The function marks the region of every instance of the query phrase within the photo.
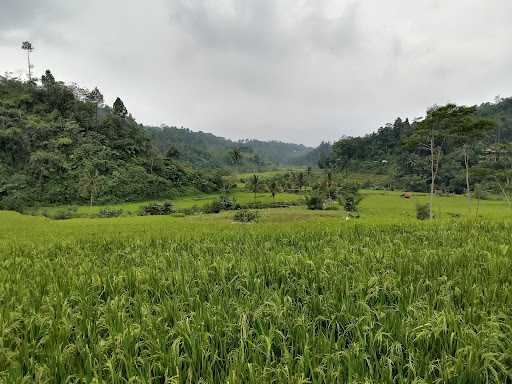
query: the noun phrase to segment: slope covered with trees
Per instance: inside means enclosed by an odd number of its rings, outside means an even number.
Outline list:
[[[436,183],[436,190],[452,193],[467,193],[468,179],[481,192],[506,192],[512,189],[512,98],[498,100],[494,103],[486,103],[476,107],[459,107],[452,105],[444,107],[434,107],[432,111],[448,107],[445,118],[437,129],[434,146],[436,152],[434,161],[438,164],[435,175]],[[417,136],[424,122],[430,116],[428,111],[426,119],[412,122],[398,118],[393,124],[388,124],[377,131],[363,137],[349,137],[339,140],[333,144],[331,153],[327,161],[330,167],[340,172],[363,171],[390,175],[393,180],[392,188],[415,191],[430,191],[432,180],[432,158],[429,146],[430,135],[419,141]],[[471,124],[463,128],[464,118],[474,121],[487,122],[486,127],[478,132],[470,131]],[[468,115],[457,120],[451,120],[450,113],[460,113],[466,111]]]
[[[322,142],[319,146],[297,158],[293,159],[293,164],[300,165],[317,166],[320,168],[328,168],[332,157],[332,145],[328,142]]]
[[[171,196],[187,189],[216,190],[219,185],[219,177],[210,175],[206,176],[162,155],[152,144],[142,127],[129,114],[121,99],[117,98],[112,108],[103,105],[103,97],[98,89],[90,91],[56,81],[50,71],[46,71],[38,86],[35,81],[23,82],[14,78],[0,77],[0,207],[14,209],[35,204],[45,204],[79,202],[106,202]]]
[[[195,132],[189,129],[165,126],[159,127],[145,127],[146,132],[162,155],[189,164],[194,167],[204,169],[220,169],[234,166],[240,169],[247,169],[254,170],[260,167],[269,166],[270,162],[264,160],[249,147],[212,134],[199,131]],[[240,154],[239,158],[233,156],[233,150]]]
[[[258,168],[293,164],[312,149],[303,145],[274,141],[246,140],[234,141],[208,133],[182,128],[163,126],[161,127],[144,127],[152,140],[161,153],[170,157],[184,161],[194,166],[202,168],[221,168],[234,166],[238,169],[253,170]],[[240,155],[239,159],[233,157],[233,150],[238,151]]]

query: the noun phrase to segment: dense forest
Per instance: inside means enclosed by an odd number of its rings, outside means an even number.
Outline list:
[[[471,138],[471,134],[457,134],[448,126],[439,130],[436,140],[439,151],[436,161],[439,166],[436,173],[438,190],[450,193],[463,193],[467,190],[465,168],[473,183],[483,190],[500,193],[511,189],[512,175],[512,98],[499,99],[494,103],[486,103],[474,108],[470,117],[475,120],[492,122],[480,137]],[[328,157],[319,162],[319,166],[331,168],[339,172],[361,171],[389,175],[392,181],[391,188],[414,191],[427,191],[432,180],[430,151],[414,140],[422,121],[412,122],[398,118],[393,124],[389,124],[364,137],[349,137],[339,140],[332,145]]]
[[[203,132],[195,132],[185,128],[164,126],[160,127],[144,127],[158,149],[165,155],[188,163],[196,167],[205,168],[223,168],[236,166],[236,170],[254,171],[258,169],[286,165],[306,165],[310,164],[302,158],[313,149],[302,145],[273,141],[247,140],[234,141]],[[233,157],[233,149],[241,155],[239,159]]]
[[[30,205],[65,203],[98,203],[169,197],[189,191],[219,191],[223,187],[222,175],[232,171],[253,171],[285,165],[315,165],[343,174],[362,172],[389,176],[390,182],[383,187],[414,191],[427,191],[433,187],[432,178],[436,179],[435,188],[447,193],[464,193],[473,186],[486,191],[506,193],[512,188],[512,97],[474,107],[450,106],[429,110],[425,119],[412,122],[399,118],[365,137],[345,137],[332,144],[325,142],[315,149],[295,144],[249,140],[233,141],[207,133],[172,127],[146,127],[136,122],[118,97],[111,107],[104,105],[102,93],[97,89],[89,90],[57,81],[49,70],[37,81],[23,82],[16,78],[0,77],[0,208],[16,209]],[[418,136],[422,132],[432,133],[434,128],[428,125],[442,110],[447,114],[441,121],[450,122],[445,128],[437,127],[435,140],[430,152]],[[469,121],[489,122],[481,134],[454,132],[453,126],[470,127]],[[450,114],[460,114],[459,119],[453,119]]]
[[[131,117],[120,98],[110,107],[103,105],[103,97],[97,88],[91,91],[74,86],[68,86],[56,80],[50,71],[46,71],[38,85],[34,82],[22,82],[14,78],[0,77],[0,204],[2,208],[15,209],[29,205],[77,202],[106,202],[134,200],[144,198],[168,197],[187,190],[213,191],[218,189],[221,182],[220,176],[215,173],[198,171],[162,154],[155,148],[143,127]]]

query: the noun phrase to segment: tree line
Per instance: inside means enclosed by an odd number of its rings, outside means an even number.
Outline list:
[[[57,81],[51,71],[47,70],[38,80],[32,77],[26,82],[8,74],[0,77],[0,207],[4,209],[21,209],[30,205],[86,202],[90,204],[172,196],[185,191],[217,191],[221,183],[220,175],[213,172],[204,173],[160,153],[146,133],[143,127],[135,121],[120,98],[116,98],[112,106],[105,105],[103,96],[98,87],[90,90]]]
[[[421,192],[428,192],[432,196],[439,192],[445,193],[466,194],[469,205],[473,195],[490,193],[503,195],[508,199],[512,190],[512,98],[499,98],[493,103],[486,103],[479,106],[461,106],[453,104],[432,107],[426,113],[425,117],[412,122],[398,118],[393,124],[388,124],[377,131],[363,137],[346,137],[337,141],[331,146],[319,166],[330,169],[337,173],[348,174],[359,171],[363,172],[388,175],[391,181],[386,187],[401,190]]]

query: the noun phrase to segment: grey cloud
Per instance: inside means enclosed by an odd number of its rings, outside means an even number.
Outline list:
[[[473,104],[492,99],[497,94],[512,95],[512,53],[508,48],[512,42],[512,2],[508,0],[466,0],[462,3],[436,0],[254,0],[151,0],[143,3],[123,0],[36,0],[0,0],[0,71],[23,69],[25,62],[18,46],[23,39],[32,39],[37,49],[33,58],[38,72],[50,67],[59,79],[82,83],[85,87],[100,86],[109,101],[120,95],[130,110],[141,122],[175,124],[236,138],[251,137],[288,140],[312,144],[346,135],[364,134],[399,116],[414,118],[432,104],[450,101]]]
[[[309,7],[295,5],[295,1],[269,0],[233,0],[225,2],[176,0],[172,3],[170,21],[172,25],[188,35],[203,49],[216,50],[235,51],[239,54],[260,54],[266,57],[273,53],[279,56],[300,52],[302,48],[315,50],[322,49],[337,51],[346,46],[354,46],[357,42],[357,2],[350,2],[339,17],[329,18],[319,12],[318,2]],[[293,11],[301,8],[304,13],[294,20]]]
[[[73,15],[82,8],[80,5],[73,5],[71,1],[59,0],[47,0],[43,1],[37,0],[1,0],[0,19],[0,43],[5,44],[19,42],[19,40],[30,40],[34,39],[64,45],[69,43],[64,35],[56,28],[60,22]]]

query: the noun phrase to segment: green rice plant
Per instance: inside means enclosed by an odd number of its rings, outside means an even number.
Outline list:
[[[368,193],[360,208],[366,212],[361,219],[340,223],[338,212],[310,211],[303,208],[270,209],[253,225],[232,225],[232,212],[176,218],[169,216],[128,217],[55,221],[0,211],[0,382],[225,383],[371,383],[507,383],[512,381],[512,224],[507,220],[498,220],[502,202],[482,201],[481,212],[495,220],[454,219],[419,222],[414,218],[414,201],[403,201],[398,194]],[[452,202],[449,212],[466,212],[466,201],[441,197],[439,206]],[[394,221],[378,221],[383,212],[400,212],[407,207],[410,220],[396,213]]]

